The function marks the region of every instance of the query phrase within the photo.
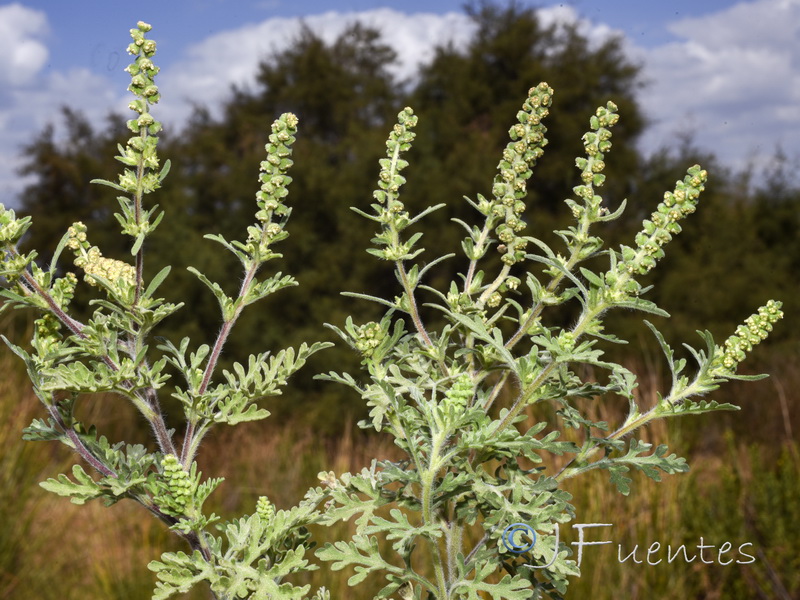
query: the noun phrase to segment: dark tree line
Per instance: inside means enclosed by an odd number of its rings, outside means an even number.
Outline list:
[[[601,233],[610,244],[630,243],[641,222],[693,162],[701,162],[713,175],[699,211],[668,249],[664,265],[655,272],[650,297],[675,316],[669,330],[679,339],[695,342],[694,329],[708,327],[722,338],[770,296],[786,301],[784,332],[790,332],[799,312],[793,276],[800,272],[799,191],[778,167],[762,189],[751,189],[743,175],[733,176],[688,145],[645,159],[637,154],[634,143],[647,125],[636,99],[641,68],[624,55],[619,39],[594,47],[573,28],[543,27],[533,9],[482,3],[467,9],[477,25],[477,34],[464,52],[443,45],[409,88],[394,80],[389,71],[396,57],[377,32],[362,25],[353,25],[330,45],[306,27],[288,49],[262,60],[252,91],[232,90],[219,120],[198,107],[180,135],[167,135],[159,146],[160,157],[173,161],[171,172],[156,200],[168,213],[150,246],[146,264],[151,276],[167,263],[175,265],[168,284],[162,288],[172,300],[189,300],[181,315],[163,327],[164,336],[191,336],[196,344],[210,341],[220,324],[216,300],[184,267],[191,264],[214,279],[237,285],[228,255],[201,236],[214,232],[237,240],[254,216],[258,168],[272,119],[291,110],[301,118],[289,202],[293,209],[279,269],[297,276],[301,287],[284,291],[245,313],[226,351],[230,360],[244,358],[248,353],[328,337],[322,322],[342,323],[348,313],[363,321],[377,317],[376,307],[338,296],[343,289],[385,295],[397,285],[386,265],[365,253],[375,226],[348,209],[369,204],[386,138],[398,111],[408,104],[419,115],[418,136],[410,157],[404,199],[412,212],[442,201],[448,206],[428,219],[423,240],[430,259],[458,249],[462,233],[449,219],[475,220],[476,214],[461,197],[488,194],[508,129],[530,86],[545,80],[556,90],[554,107],[547,123],[549,144],[529,187],[527,232],[557,246],[552,230],[569,225],[570,215],[563,202],[579,182],[573,160],[583,152],[581,138],[596,107],[612,99],[621,109],[602,191],[612,209],[628,197],[628,214]],[[24,172],[37,178],[21,196],[22,211],[35,216],[28,245],[51,252],[69,224],[80,219],[89,225],[90,240],[108,256],[128,255],[116,231],[114,191],[87,183],[94,178],[115,179],[120,167],[113,159],[117,143],[127,138],[123,117],[113,117],[101,128],[77,111],[63,110],[68,142],[57,144],[49,127],[26,148]],[[344,348],[321,353],[295,387],[295,396],[309,399],[308,410],[347,412],[340,390],[311,382],[310,373],[342,368],[342,362],[358,360]],[[439,284],[450,280],[446,264],[431,275]],[[620,335],[639,335],[620,322]]]

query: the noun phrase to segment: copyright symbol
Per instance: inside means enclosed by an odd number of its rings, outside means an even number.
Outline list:
[[[536,542],[536,534],[532,527],[524,523],[514,523],[505,528],[501,538],[506,548],[511,552],[518,554],[523,554],[532,548]],[[522,543],[515,542],[515,534],[519,534],[518,538]],[[525,536],[529,540],[526,543]]]

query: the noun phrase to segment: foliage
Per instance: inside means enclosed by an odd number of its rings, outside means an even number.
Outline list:
[[[137,116],[126,123],[133,135],[118,147],[117,160],[126,167],[116,181],[94,181],[118,192],[119,211],[115,215],[135,263],[104,256],[99,247],[89,242],[87,225],[76,221],[63,236],[47,268],[35,263],[36,252],[20,253],[18,243],[32,223],[0,205],[0,242],[3,251],[0,273],[11,285],[2,291],[3,308],[32,308],[39,312],[29,350],[3,339],[24,362],[34,392],[47,411],[47,419],[36,419],[25,431],[25,440],[57,440],[78,454],[94,471],[93,475],[76,463],[70,475],[62,474],[41,484],[47,490],[80,504],[99,498],[108,506],[127,498],[138,503],[188,543],[192,553],[169,552],[150,565],[160,579],[153,598],[166,598],[206,581],[216,598],[302,598],[309,590],[283,581],[287,575],[310,568],[303,555],[307,547],[305,527],[316,519],[317,499],[312,492],[297,508],[276,512],[264,496],[255,514],[217,525],[227,540],[211,535],[208,527],[220,518],[203,511],[203,504],[223,479],[203,479],[195,460],[201,441],[215,425],[265,419],[269,414],[260,401],[280,394],[288,378],[304,365],[308,358],[328,344],[320,343],[253,355],[215,377],[218,360],[228,337],[244,308],[297,282],[282,273],[260,277],[263,264],[279,256],[273,246],[288,236],[285,227],[291,211],[285,203],[298,118],[288,112],[274,122],[260,170],[261,187],[256,196],[255,223],[247,227],[244,241],[230,240],[218,234],[205,236],[231,253],[241,265],[242,279],[238,294],[230,296],[221,285],[195,268],[187,268],[213,293],[222,315],[222,325],[213,344],[194,346],[188,337],[176,343],[157,337],[159,354],[151,346],[155,327],[183,306],[157,297],[158,288],[170,277],[169,265],[147,281],[144,276],[144,244],[165,217],[157,205],[145,206],[144,197],[158,190],[170,169],[169,161],[161,164],[157,151],[161,125],[149,111],[161,96],[153,80],[160,70],[152,61],[157,45],[145,36],[151,26],[139,22],[127,51],[135,57],[128,70],[133,99],[128,106]],[[96,393],[110,393],[132,403],[152,429],[157,449],[111,441],[77,419],[76,405]],[[57,262],[65,250],[70,250],[86,284],[100,292],[90,303],[94,311],[84,323],[69,313],[78,280],[73,272],[60,273]],[[171,364],[184,381],[175,385],[173,395],[181,404],[186,421],[181,448],[176,445],[173,431],[166,425],[158,394],[171,377],[166,367]],[[314,598],[325,597],[324,588]]]
[[[478,226],[454,219],[467,232],[460,246],[466,259],[457,278],[440,289],[422,282],[432,266],[455,257],[450,253],[422,263],[421,233],[408,231],[416,222],[443,205],[432,206],[413,216],[399,198],[417,119],[410,107],[401,111],[387,142],[371,212],[352,208],[378,227],[369,253],[393,265],[401,295],[387,298],[349,293],[384,307],[383,319],[358,325],[352,318],[333,330],[361,356],[365,379],[334,371],[321,377],[353,388],[366,401],[371,417],[360,425],[389,435],[406,456],[400,461],[377,461],[357,474],[320,474],[329,496],[326,524],[357,517],[353,541],[329,543],[316,553],[335,569],[354,566],[353,586],[375,571],[387,580],[377,597],[430,598],[562,598],[570,576],[580,572],[557,536],[558,525],[576,517],[568,494],[560,488],[563,481],[592,470],[604,469],[620,493],[630,493],[630,470],[639,470],[652,479],[689,469],[685,460],[630,435],[652,420],[738,408],[701,398],[727,380],[760,378],[735,374],[739,364],[782,316],[780,303],[770,300],[719,346],[708,332],[700,332],[705,349],[688,348],[697,366],[692,374],[655,327],[650,325],[673,373],[671,388],[648,410],[636,403],[636,376],[619,364],[605,360],[602,342],[623,343],[604,327],[604,316],[612,309],[631,309],[664,316],[665,312],[643,297],[647,289],[639,282],[664,256],[664,246],[681,231],[680,221],[694,212],[708,174],[695,164],[665,197],[630,244],[607,250],[593,227],[619,218],[626,203],[611,212],[597,191],[605,182],[606,157],[611,148],[611,130],[620,118],[612,101],[597,109],[583,138],[584,154],[574,161],[581,174],[572,198],[565,200],[575,224],[555,232],[564,248],[559,251],[540,239],[524,235],[527,183],[548,142],[544,122],[553,101],[553,90],[544,82],[531,89],[512,127],[489,195],[466,200],[482,217]],[[628,400],[628,417],[611,432],[608,424],[590,419],[582,401],[613,394]],[[556,407],[554,418],[542,420],[524,432],[518,430],[526,408],[544,402]],[[511,527],[522,522],[536,531],[535,545],[521,549],[506,537]],[[444,315],[444,323],[433,328],[419,307],[424,294],[425,306]],[[542,467],[543,455],[572,456],[558,471]],[[548,318],[556,306],[574,313],[567,328]],[[558,440],[565,427],[582,432],[580,443]],[[431,562],[433,574],[413,568],[420,553]],[[484,271],[489,254],[499,255],[501,265]],[[586,378],[587,367],[608,373],[606,378]],[[391,551],[381,549],[380,538],[391,544]]]

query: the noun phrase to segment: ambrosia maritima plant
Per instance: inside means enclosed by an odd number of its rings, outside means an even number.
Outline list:
[[[279,256],[272,246],[286,237],[285,225],[291,211],[285,204],[297,117],[286,113],[274,122],[260,176],[261,187],[256,195],[254,224],[247,228],[245,241],[228,241],[218,235],[206,236],[231,252],[242,265],[242,283],[237,297],[228,297],[221,286],[194,269],[189,268],[218,298],[223,324],[213,345],[193,346],[187,337],[176,344],[161,340],[158,359],[148,344],[155,326],[182,307],[154,296],[170,272],[167,267],[145,283],[143,245],[165,216],[156,205],[146,209],[143,197],[157,190],[170,169],[168,161],[161,167],[156,148],[161,125],[148,111],[160,98],[154,79],[159,70],[152,60],[157,44],[145,36],[151,26],[141,22],[130,32],[133,39],[127,50],[136,58],[128,68],[134,100],[128,106],[138,115],[127,124],[133,134],[116,158],[126,167],[117,182],[96,181],[120,192],[118,220],[123,234],[131,237],[133,264],[103,256],[101,250],[91,244],[86,226],[74,223],[61,239],[49,268],[34,263],[36,253],[20,254],[16,246],[32,222],[0,206],[0,242],[4,251],[1,274],[9,282],[3,307],[31,307],[43,314],[36,322],[30,351],[5,341],[24,361],[35,392],[49,417],[35,420],[23,435],[28,440],[58,440],[76,452],[96,474],[92,478],[81,465],[74,465],[71,478],[64,474],[41,484],[45,489],[70,498],[76,505],[100,497],[108,506],[126,498],[137,502],[186,541],[193,552],[166,553],[149,565],[159,579],[153,598],[165,598],[205,581],[216,598],[303,598],[309,589],[281,581],[289,574],[308,568],[305,525],[314,520],[318,501],[310,494],[297,508],[277,511],[267,497],[259,498],[254,514],[214,526],[224,535],[213,535],[208,529],[219,517],[203,512],[203,503],[223,479],[203,479],[194,461],[203,437],[217,424],[229,425],[266,418],[269,414],[258,401],[280,393],[287,380],[322,344],[251,355],[245,364],[234,363],[231,372],[216,373],[217,362],[231,330],[244,308],[296,281],[279,273],[259,280],[258,273],[263,264]],[[130,401],[151,426],[158,450],[110,441],[76,419],[74,409],[83,394],[116,394]],[[85,282],[99,291],[91,318],[84,324],[69,315],[69,305],[79,278],[70,271],[59,277],[58,259],[68,249]],[[168,362],[184,377],[173,393],[184,409],[186,424],[180,445],[166,427],[157,392],[169,381]],[[313,598],[328,597],[323,588]]]
[[[467,199],[483,219],[478,227],[465,223],[463,273],[443,291],[423,284],[427,270],[454,254],[418,263],[420,233],[406,234],[409,228],[441,204],[412,217],[398,198],[417,119],[409,108],[402,111],[388,141],[371,212],[354,209],[379,227],[370,253],[393,264],[401,293],[391,300],[351,293],[387,307],[382,321],[358,324],[352,318],[335,331],[362,356],[366,377],[332,373],[321,377],[351,386],[368,402],[371,420],[361,424],[389,434],[407,457],[399,462],[379,461],[357,474],[322,473],[323,487],[309,491],[297,507],[278,512],[266,496],[259,498],[253,514],[222,523],[202,505],[223,480],[202,478],[194,462],[204,436],[217,424],[233,425],[269,416],[258,401],[280,393],[281,386],[323,343],[253,356],[219,375],[215,366],[232,328],[245,307],[296,282],[280,273],[259,280],[260,267],[277,255],[272,246],[285,238],[290,208],[285,204],[297,117],[286,113],[274,122],[261,169],[255,217],[243,242],[208,235],[242,263],[242,281],[238,295],[230,298],[219,284],[190,268],[219,301],[223,324],[213,345],[150,340],[158,323],[182,307],[155,297],[170,268],[145,281],[143,246],[164,215],[157,205],[145,207],[143,198],[159,188],[170,167],[156,153],[160,124],[149,112],[159,98],[149,25],[140,22],[131,34],[132,136],[116,157],[125,167],[117,182],[97,181],[119,192],[121,233],[131,238],[132,263],[102,256],[83,223],[74,223],[63,236],[48,267],[37,265],[35,252],[20,254],[18,243],[32,222],[0,206],[4,307],[33,308],[39,312],[29,349],[5,342],[25,362],[32,386],[48,413],[25,430],[26,440],[58,440],[77,453],[92,473],[80,465],[41,486],[78,504],[97,498],[110,505],[126,498],[137,502],[187,542],[190,552],[167,552],[149,566],[159,576],[153,599],[167,598],[204,582],[216,599],[302,599],[310,590],[284,578],[313,567],[306,557],[309,523],[331,524],[356,517],[356,537],[323,546],[316,555],[335,569],[354,566],[353,586],[375,571],[387,580],[378,597],[454,599],[560,597],[578,568],[555,531],[575,516],[561,482],[592,469],[605,469],[621,493],[629,492],[631,468],[654,478],[687,469],[686,461],[628,435],[654,419],[737,408],[697,399],[728,379],[754,379],[735,374],[739,364],[781,316],[780,304],[770,300],[720,347],[704,332],[705,350],[691,350],[698,367],[691,375],[652,325],[673,374],[671,389],[650,409],[642,411],[634,398],[635,374],[604,359],[599,341],[620,342],[602,326],[607,311],[623,308],[666,314],[645,299],[638,279],[654,268],[683,218],[693,212],[708,175],[697,165],[664,198],[630,246],[605,250],[591,227],[619,217],[625,205],[610,213],[597,191],[604,183],[604,162],[618,115],[612,102],[597,110],[583,139],[586,155],[576,160],[581,180],[568,204],[576,224],[558,233],[564,247],[559,251],[524,233],[526,183],[547,142],[544,124],[554,93],[544,82],[532,88],[512,128],[489,198]],[[87,394],[114,394],[129,400],[151,425],[155,449],[112,442],[76,419],[75,407]],[[613,431],[581,413],[581,400],[614,394],[629,401],[628,418]],[[169,379],[168,363],[183,377],[173,388],[186,416],[185,430],[178,439],[165,423],[158,395]],[[93,315],[83,324],[70,314],[69,305],[80,278],[57,264],[66,250],[85,283],[97,289]],[[504,530],[521,522],[537,533],[537,542],[522,552],[510,552]],[[541,403],[555,408],[540,422],[520,432],[526,409]],[[540,466],[543,453],[571,456],[557,473]],[[571,327],[554,326],[551,312],[576,309]],[[582,443],[559,441],[561,428],[580,430]],[[329,597],[323,587],[313,598]]]
[[[464,271],[443,291],[421,283],[426,272],[451,254],[420,264],[419,232],[407,236],[407,229],[441,204],[412,217],[398,197],[417,120],[410,108],[403,109],[389,138],[371,213],[353,208],[380,228],[368,252],[393,264],[401,294],[391,300],[350,293],[386,307],[382,321],[358,324],[350,318],[343,329],[332,328],[363,357],[364,379],[334,372],[322,377],[354,388],[369,405],[371,419],[360,425],[388,433],[407,457],[399,462],[378,461],[357,474],[320,474],[330,496],[323,520],[330,523],[358,516],[354,540],[328,544],[316,553],[336,569],[354,566],[353,586],[375,571],[388,582],[378,597],[476,599],[560,598],[567,590],[568,576],[580,573],[566,545],[558,542],[557,526],[576,516],[561,482],[594,469],[605,469],[621,494],[629,493],[629,471],[636,468],[652,478],[689,469],[684,459],[628,435],[655,419],[737,408],[733,405],[695,399],[727,380],[756,378],[736,375],[737,366],[782,315],[779,302],[768,301],[720,347],[704,332],[705,351],[688,348],[699,366],[692,375],[686,374],[686,360],[676,360],[661,334],[651,325],[672,371],[672,388],[651,408],[642,412],[634,397],[636,376],[620,365],[605,361],[598,341],[622,342],[603,328],[603,315],[619,307],[666,315],[641,295],[646,291],[637,280],[656,266],[665,246],[681,229],[679,222],[694,211],[708,173],[694,165],[645,222],[633,245],[605,251],[591,227],[619,217],[625,205],[610,213],[596,190],[604,183],[605,158],[611,147],[611,129],[619,119],[613,102],[597,109],[583,138],[586,155],[576,159],[581,181],[567,203],[576,224],[557,233],[565,247],[559,252],[534,237],[523,235],[527,181],[547,142],[544,121],[553,99],[553,90],[544,82],[531,89],[513,126],[488,198],[466,199],[483,219],[479,227],[457,221],[467,232],[462,244]],[[628,417],[613,431],[582,413],[580,400],[615,394],[629,402]],[[546,418],[521,432],[517,426],[527,420],[526,409],[545,403],[555,409]],[[577,309],[571,326],[564,328],[547,323],[552,308]],[[419,304],[422,296],[441,315],[436,330],[424,321]],[[543,453],[572,456],[554,473],[541,466]],[[500,253],[501,264],[492,275],[479,267],[492,251]],[[582,444],[559,440],[561,428],[582,430]],[[520,523],[536,534],[536,541],[512,539]],[[579,374],[605,372],[607,376],[589,380]]]

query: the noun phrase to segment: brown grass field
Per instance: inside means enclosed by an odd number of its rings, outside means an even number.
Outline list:
[[[587,539],[614,541],[610,544],[585,548],[581,577],[572,580],[567,598],[612,599],[791,599],[800,597],[800,463],[797,440],[800,370],[789,361],[773,363],[772,378],[754,383],[732,384],[718,391],[713,398],[743,405],[743,411],[656,423],[640,434],[643,440],[669,444],[671,450],[687,458],[692,468],[687,474],[666,477],[660,484],[635,473],[631,496],[619,496],[605,472],[596,472],[568,483],[580,523],[610,523],[614,526],[587,531]],[[21,431],[33,418],[44,416],[20,367],[8,351],[0,353],[0,432],[2,492],[0,534],[0,599],[125,600],[149,598],[155,580],[145,565],[165,550],[181,548],[168,531],[132,502],[122,502],[108,509],[98,503],[78,507],[41,489],[36,483],[67,469],[74,459],[63,445],[22,442]],[[366,434],[350,423],[336,437],[320,439],[303,423],[277,423],[270,420],[217,431],[201,448],[200,465],[206,476],[226,476],[226,481],[211,499],[211,509],[226,518],[253,511],[257,496],[267,494],[280,509],[296,503],[322,470],[353,471],[368,465],[373,458],[390,458],[396,454],[389,439]],[[87,417],[113,440],[129,435],[137,416],[116,398],[87,398]],[[308,583],[329,587],[333,598],[368,599],[383,585],[371,578],[356,590],[347,588],[347,572],[332,572],[325,565],[308,576]],[[706,561],[666,560],[666,547],[684,544],[690,557],[701,539],[714,548],[705,552]],[[595,416],[613,423],[623,416],[612,401],[595,400],[587,407]],[[641,402],[652,402],[661,375],[652,369],[641,378]],[[312,533],[318,544],[350,535],[352,528],[346,523],[330,529],[316,529]],[[724,560],[747,559],[736,551],[743,543],[756,560],[748,564],[719,564]],[[663,548],[650,556],[654,564],[647,564],[647,549],[656,541]],[[567,524],[561,530],[567,543],[578,538]],[[729,541],[733,550],[719,559],[718,548]],[[188,598],[208,598],[205,590],[197,590]],[[638,565],[633,558],[620,562],[637,547]]]

